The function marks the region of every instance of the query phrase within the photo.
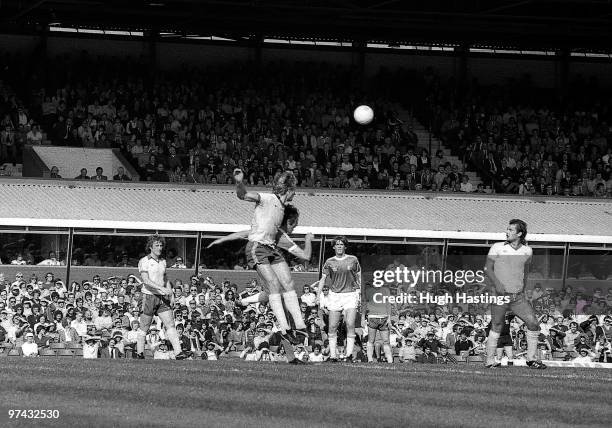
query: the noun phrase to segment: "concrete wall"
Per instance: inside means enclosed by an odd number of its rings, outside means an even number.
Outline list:
[[[74,147],[44,146],[34,146],[33,149],[41,160],[44,162],[48,169],[54,166],[58,167],[60,175],[64,178],[72,178],[77,177],[80,173],[81,168],[86,168],[89,176],[94,176],[97,167],[103,167],[103,174],[107,176],[109,180],[116,174],[119,166],[126,167],[111,149],[80,148]]]

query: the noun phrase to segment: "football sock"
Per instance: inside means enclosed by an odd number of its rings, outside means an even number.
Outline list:
[[[536,331],[526,330],[527,350],[527,361],[537,360],[536,356],[537,350],[538,341],[540,333],[539,331],[540,330]]]
[[[345,356],[347,357],[351,357],[353,353],[354,346],[355,340],[355,336],[348,336],[347,339],[346,343]]]
[[[493,364],[495,361],[495,356],[497,351],[497,347],[499,336],[500,338],[500,333],[496,332],[491,329],[489,333],[488,338],[486,345],[486,364]]]
[[[167,336],[170,341],[172,345],[174,354],[175,356],[182,352],[180,339],[179,338],[177,330],[175,328],[171,328],[166,330]]]
[[[383,347],[384,352],[388,363],[393,363],[393,355],[391,350],[391,346],[388,344],[384,344]]]
[[[269,303],[272,310],[274,314],[278,321],[280,330],[283,334],[290,330],[283,306],[282,299],[280,293],[274,294],[269,294]]]
[[[374,344],[369,342],[367,344],[367,354],[368,362],[372,362],[373,360],[374,348]]]
[[[337,335],[335,334],[332,335],[331,332],[328,336],[329,341],[330,353],[330,358],[337,358]]]
[[[306,327],[302,315],[297,295],[295,290],[291,290],[283,293],[283,298],[285,306],[293,319],[296,329],[305,329]]]

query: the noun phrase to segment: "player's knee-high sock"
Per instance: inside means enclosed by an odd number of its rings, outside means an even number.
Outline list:
[[[144,334],[137,334],[136,343],[136,350],[139,355],[142,355],[144,352],[146,337]]]
[[[270,306],[274,314],[278,321],[280,330],[283,334],[290,330],[283,306],[282,299],[280,293],[270,294],[269,299]]]
[[[337,358],[337,335],[336,333],[332,333],[330,332],[328,336],[329,341],[330,353],[330,358]]]
[[[354,335],[352,336],[347,336],[345,353],[346,357],[352,356],[354,347],[355,340],[355,336]]]
[[[388,363],[393,363],[393,356],[390,344],[384,344],[383,347],[384,352]]]
[[[527,352],[527,361],[532,361],[537,359],[536,357],[538,341],[540,332],[536,331],[526,330]]]
[[[168,339],[171,343],[173,348],[173,351],[175,356],[182,352],[181,345],[181,344],[178,333],[175,327],[171,327],[166,329],[166,335]]]
[[[374,360],[373,356],[374,352],[374,344],[368,341],[367,344],[367,354],[368,362],[372,362]]]
[[[283,293],[283,298],[285,306],[293,319],[296,329],[305,329],[306,327],[302,315],[297,295],[295,290],[291,290]]]
[[[491,329],[489,333],[488,338],[486,345],[486,364],[495,364],[495,356],[497,351],[497,347],[499,336],[500,338],[500,333],[495,331]]]

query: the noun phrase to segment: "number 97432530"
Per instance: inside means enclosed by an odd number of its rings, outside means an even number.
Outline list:
[[[8,412],[9,419],[58,419],[60,415],[59,410],[55,409],[9,409]]]

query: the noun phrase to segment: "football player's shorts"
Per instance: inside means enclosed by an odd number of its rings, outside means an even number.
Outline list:
[[[258,264],[269,264],[271,265],[283,262],[285,260],[279,249],[274,247],[256,242],[249,242],[246,247],[246,251],[247,263],[250,269],[255,269]]]
[[[353,291],[345,293],[337,293],[330,291],[328,298],[327,306],[330,311],[341,311],[349,309],[357,309],[359,304],[359,291]]]
[[[143,303],[143,314],[149,316],[154,316],[154,315],[169,311],[172,311],[171,296],[163,295],[156,295],[142,293]]]
[[[388,331],[389,329],[388,321],[388,317],[377,317],[369,316],[368,319],[368,323],[367,323],[369,328],[380,331]]]

